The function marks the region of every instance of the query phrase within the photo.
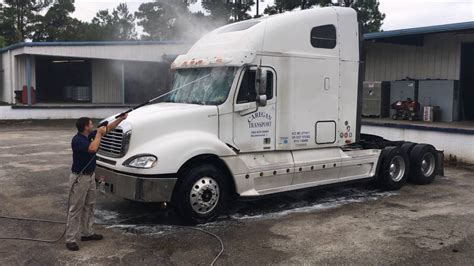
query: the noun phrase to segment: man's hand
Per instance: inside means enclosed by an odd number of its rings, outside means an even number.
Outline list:
[[[103,127],[99,127],[97,130],[97,134],[100,134],[102,136],[106,135],[107,131],[107,127],[105,126],[101,126]]]
[[[107,132],[107,128],[106,126],[102,126],[98,128],[97,127],[97,132],[95,137],[93,141],[90,144],[88,148],[88,152],[92,154],[96,153],[98,151],[101,139]]]
[[[128,117],[128,114],[126,113],[124,114],[112,122],[108,124],[107,128],[107,132],[109,132],[116,128],[120,123]]]

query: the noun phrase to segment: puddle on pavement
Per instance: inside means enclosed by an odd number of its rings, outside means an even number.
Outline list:
[[[200,227],[219,227],[227,225],[230,223],[266,219],[273,219],[297,213],[310,213],[340,207],[344,205],[352,203],[372,201],[398,194],[397,192],[390,192],[382,191],[370,185],[363,184],[361,185],[343,186],[331,188],[303,191],[292,192],[250,201],[246,200],[233,203],[229,210],[229,215],[223,215],[215,222],[204,225],[200,225]],[[106,198],[99,198],[95,214],[97,224],[106,224],[107,228],[120,230],[126,234],[162,235],[177,229],[173,225],[183,225],[176,213],[171,209],[161,210],[159,204],[141,203],[117,199],[107,195]]]

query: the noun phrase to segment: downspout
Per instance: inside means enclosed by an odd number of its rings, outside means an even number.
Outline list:
[[[9,68],[9,74],[10,84],[11,100],[11,104],[14,104],[15,102],[15,87],[13,83],[13,68],[12,55],[11,50],[8,50],[8,54]]]
[[[31,55],[27,55],[26,58],[26,72],[27,90],[27,94],[28,106],[31,106],[32,104],[32,100],[31,81]]]

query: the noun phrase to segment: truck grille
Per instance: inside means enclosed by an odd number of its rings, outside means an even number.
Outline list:
[[[128,132],[124,134],[123,129],[117,127],[113,130],[102,137],[100,144],[98,153],[106,156],[113,157],[122,157],[126,152],[128,148],[128,144],[130,136],[130,133]]]

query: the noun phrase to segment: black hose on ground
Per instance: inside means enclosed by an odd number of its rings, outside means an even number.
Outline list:
[[[45,239],[40,239],[21,237],[1,237],[0,235],[0,240],[10,240],[29,241],[45,243],[54,243],[58,242],[65,236],[67,229],[67,222],[58,221],[45,219],[27,218],[4,216],[0,215],[0,219],[5,219],[23,221],[42,222],[46,223],[65,224],[64,228],[61,234],[58,238],[49,240]],[[210,265],[213,266],[215,263],[224,252],[224,245],[222,239],[216,235],[212,233],[202,229],[193,227],[181,226],[177,226],[175,227],[188,229],[198,231],[204,233],[213,237],[218,240],[221,246],[221,250],[211,263]],[[74,185],[77,183],[79,178],[85,170],[95,158],[95,154],[91,159],[81,171],[72,184],[68,194],[67,211],[66,221],[68,220],[69,216],[70,200]],[[117,225],[110,223],[111,224],[102,223],[98,225]],[[159,224],[142,224],[145,225],[155,226]],[[139,224],[132,224],[135,225],[141,225]]]
[[[59,238],[50,240],[29,238],[19,237],[0,237],[1,240],[11,240],[30,241],[46,243],[55,243],[60,241],[64,237],[67,227],[65,222],[53,220],[44,219],[28,218],[22,218],[18,217],[4,216],[0,215],[0,219],[6,219],[22,221],[42,222],[46,223],[63,224],[65,225],[63,232]],[[210,264],[212,266],[214,265],[223,253],[225,249],[224,244],[221,238],[215,234],[206,230],[199,228],[195,227],[183,226],[171,226],[173,227],[197,231],[208,235],[214,238],[219,241],[220,246],[220,250],[219,252]],[[125,224],[117,223],[119,224],[109,223],[96,223],[97,225],[110,226],[117,225],[150,226],[158,226],[162,224]]]

